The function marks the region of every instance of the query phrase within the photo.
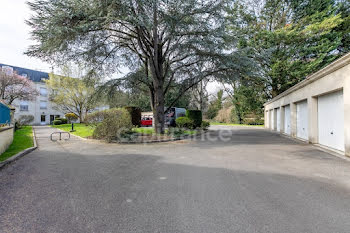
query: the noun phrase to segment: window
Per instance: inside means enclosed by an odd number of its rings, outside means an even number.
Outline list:
[[[41,115],[41,122],[46,122],[46,116],[45,115]]]
[[[40,95],[46,97],[47,95],[47,89],[43,87],[40,87]]]
[[[40,109],[47,109],[47,102],[45,101],[40,101]]]
[[[28,111],[29,110],[28,103],[27,101],[21,101],[20,104],[20,111]]]

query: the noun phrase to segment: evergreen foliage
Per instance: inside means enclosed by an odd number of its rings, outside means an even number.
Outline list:
[[[202,117],[202,111],[200,110],[186,110],[186,117],[188,117],[191,121],[192,119],[195,128],[197,128],[201,127],[202,121],[203,120]]]
[[[90,0],[81,1],[77,0],[35,0],[28,3],[34,13],[28,23],[33,29],[32,36],[38,43],[30,47],[26,54],[48,61],[59,63],[74,61],[88,64],[96,70],[115,71],[124,66],[128,66],[133,73],[140,71],[137,76],[132,77],[128,75],[124,78],[129,79],[135,78],[138,83],[142,83],[148,92],[154,115],[156,133],[164,133],[164,110],[166,93],[175,86],[179,87],[180,92],[167,107],[171,107],[182,95],[200,82],[205,78],[222,74],[226,72],[239,70],[246,59],[242,58],[236,49],[225,53],[225,14],[224,10],[229,1],[225,0],[132,0],[106,0],[102,1]]]

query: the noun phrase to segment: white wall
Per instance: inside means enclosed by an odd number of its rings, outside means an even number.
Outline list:
[[[265,104],[265,112],[273,109],[290,105],[291,117],[291,136],[296,138],[297,130],[297,109],[296,104],[303,100],[307,100],[307,106],[308,136],[308,142],[313,143],[318,143],[318,110],[317,112],[318,96],[343,90],[344,102],[344,137],[345,149],[344,153],[350,157],[350,53],[349,53],[325,68],[310,76],[305,80],[291,88],[285,92]],[[265,119],[265,127],[272,129],[274,128],[268,123],[268,119]],[[280,120],[281,128],[284,127],[284,119]]]
[[[14,131],[14,127],[12,126],[8,127],[4,127],[0,128],[0,155],[7,150],[7,148],[11,145],[13,141]]]
[[[47,90],[47,95],[45,96],[41,95],[37,96],[35,100],[31,101],[28,101],[28,111],[21,111],[20,108],[20,104],[21,100],[18,99],[14,101],[12,105],[16,108],[15,115],[14,113],[14,118],[17,119],[22,115],[32,115],[34,116],[34,120],[33,125],[37,125],[50,124],[50,115],[58,115],[63,118],[64,114],[64,113],[56,109],[55,110],[55,105],[51,102],[49,100],[49,93],[45,83],[43,82],[37,82],[35,83],[34,83],[37,90],[40,94],[40,88],[46,88]],[[47,108],[45,109],[41,109],[40,106],[40,102],[42,101],[46,101],[47,103]],[[47,117],[46,118],[45,122],[41,122],[41,115],[45,115]]]

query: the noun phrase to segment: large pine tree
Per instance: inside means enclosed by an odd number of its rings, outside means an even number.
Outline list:
[[[348,25],[348,12],[339,3],[332,0],[267,0],[255,5],[249,1],[236,3],[229,9],[229,29],[235,32],[235,36],[241,41],[240,46],[249,49],[250,56],[254,58],[256,65],[259,69],[257,75],[265,80],[265,88],[268,94],[268,98],[274,97],[291,87],[309,75],[325,66],[343,54],[349,51],[349,37],[348,28],[344,25]]]
[[[181,92],[178,97],[201,81],[202,79],[228,70],[235,62],[229,54],[223,54],[225,29],[224,9],[227,0],[84,0],[36,0],[29,4],[34,13],[28,24],[33,28],[32,36],[39,43],[29,48],[27,54],[41,58],[48,61],[60,62],[73,61],[85,62],[97,69],[109,69],[113,71],[122,66],[128,66],[133,72],[142,69],[146,72],[140,77],[140,81],[148,88],[154,115],[156,133],[164,133],[164,97],[173,86],[180,86]]]

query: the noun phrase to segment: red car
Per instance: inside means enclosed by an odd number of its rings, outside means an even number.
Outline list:
[[[142,117],[141,120],[141,126],[148,127],[148,126],[152,126],[152,121],[153,121],[152,117]]]

